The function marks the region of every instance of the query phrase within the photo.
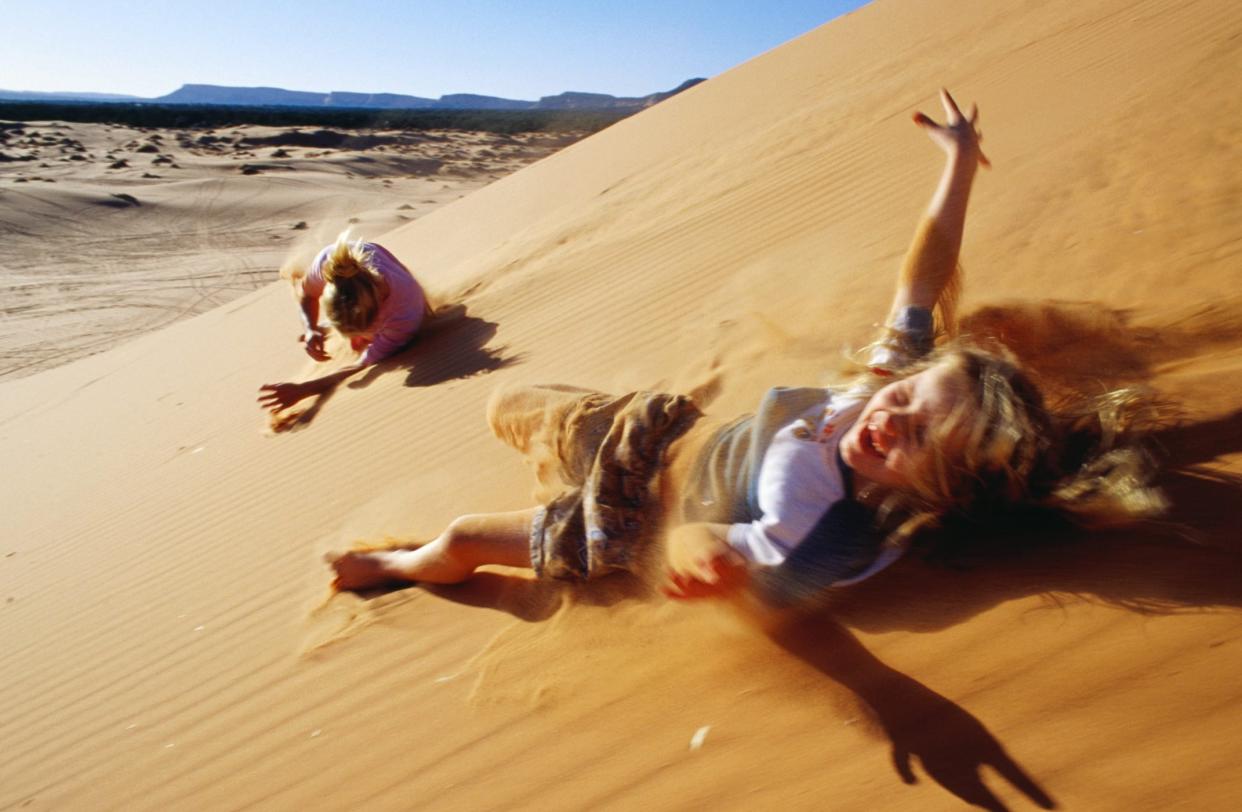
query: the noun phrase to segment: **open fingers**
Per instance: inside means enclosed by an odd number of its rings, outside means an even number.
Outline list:
[[[720,574],[716,568],[714,560],[710,558],[698,558],[694,563],[693,574],[696,579],[707,584],[712,585],[716,584],[720,579]]]
[[[945,87],[940,89],[941,99],[949,125],[960,121],[964,118],[955,101]]]
[[[666,597],[677,600],[683,600],[718,597],[730,594],[745,584],[747,578],[745,565],[741,561],[739,556],[735,554],[717,556],[709,560],[699,559],[687,570],[670,572],[662,591]]]
[[[667,597],[674,600],[690,600],[713,596],[718,591],[714,585],[703,582],[692,576],[672,573],[662,589],[663,594]]]
[[[272,411],[276,411],[288,405],[283,384],[268,384],[260,387],[260,392],[257,401],[261,406]]]

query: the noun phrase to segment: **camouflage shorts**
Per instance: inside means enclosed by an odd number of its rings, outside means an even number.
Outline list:
[[[538,510],[530,528],[531,563],[537,575],[562,579],[592,579],[616,570],[636,571],[659,506],[653,487],[667,446],[686,431],[701,414],[692,401],[684,396],[645,392],[614,396],[591,392],[577,396],[558,414],[560,421],[549,442],[559,462],[561,480],[571,487]]]

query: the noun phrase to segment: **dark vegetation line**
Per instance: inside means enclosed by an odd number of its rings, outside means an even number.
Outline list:
[[[635,112],[631,110],[381,110],[357,108],[326,109],[321,107],[188,105],[138,103],[44,102],[20,102],[0,101],[0,120],[23,122],[48,120],[129,125],[135,127],[182,128],[211,128],[247,125],[278,126],[325,126],[350,129],[438,130],[442,129],[509,134],[532,132],[598,131]]]

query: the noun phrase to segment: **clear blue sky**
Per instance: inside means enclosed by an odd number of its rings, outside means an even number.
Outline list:
[[[101,0],[0,0],[0,14],[6,33],[0,53],[0,89],[17,90],[114,92],[143,96],[163,95],[186,83],[281,87],[294,90],[388,92],[434,97],[461,91],[528,100],[569,90],[638,95],[668,89],[691,77],[715,75],[863,4],[863,0],[253,0],[200,0],[139,3]]]

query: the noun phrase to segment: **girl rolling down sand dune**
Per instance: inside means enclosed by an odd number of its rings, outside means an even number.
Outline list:
[[[289,407],[307,397],[325,392],[359,371],[389,356],[407,344],[418,331],[430,311],[423,289],[407,268],[382,246],[362,241],[350,241],[348,229],[317,255],[306,274],[293,280],[298,295],[304,331],[301,337],[308,355],[320,362],[330,359],[324,347],[325,330],[318,319],[321,299],[329,325],[350,339],[353,350],[362,354],[356,362],[333,373],[299,383],[289,382],[266,384],[261,387],[258,402],[273,413]]]
[[[957,263],[969,193],[978,167],[989,165],[980,149],[975,109],[965,116],[944,90],[945,125],[917,113],[914,122],[948,155],[944,171],[902,267],[885,334],[873,347],[867,370],[847,385],[825,389],[779,388],[768,391],[755,414],[728,421],[709,419],[687,397],[639,391],[618,397],[563,386],[523,387],[497,391],[488,407],[491,430],[517,450],[553,460],[550,470],[567,488],[547,505],[508,513],[463,515],[432,541],[416,549],[355,551],[328,557],[340,589],[363,589],[394,581],[458,582],[486,563],[532,568],[541,576],[587,580],[616,570],[641,571],[645,541],[656,532],[657,517],[668,520],[666,593],[678,599],[727,595],[749,585],[773,602],[788,603],[871,575],[901,556],[912,534],[950,515],[990,514],[1020,505],[1040,505],[1089,521],[1113,522],[1154,514],[1165,506],[1161,494],[1149,486],[1147,456],[1126,442],[1125,425],[1137,402],[1122,392],[1098,401],[1108,408],[1068,416],[1047,409],[1037,388],[1011,358],[958,340],[935,346],[933,310],[949,325],[958,288]]]

